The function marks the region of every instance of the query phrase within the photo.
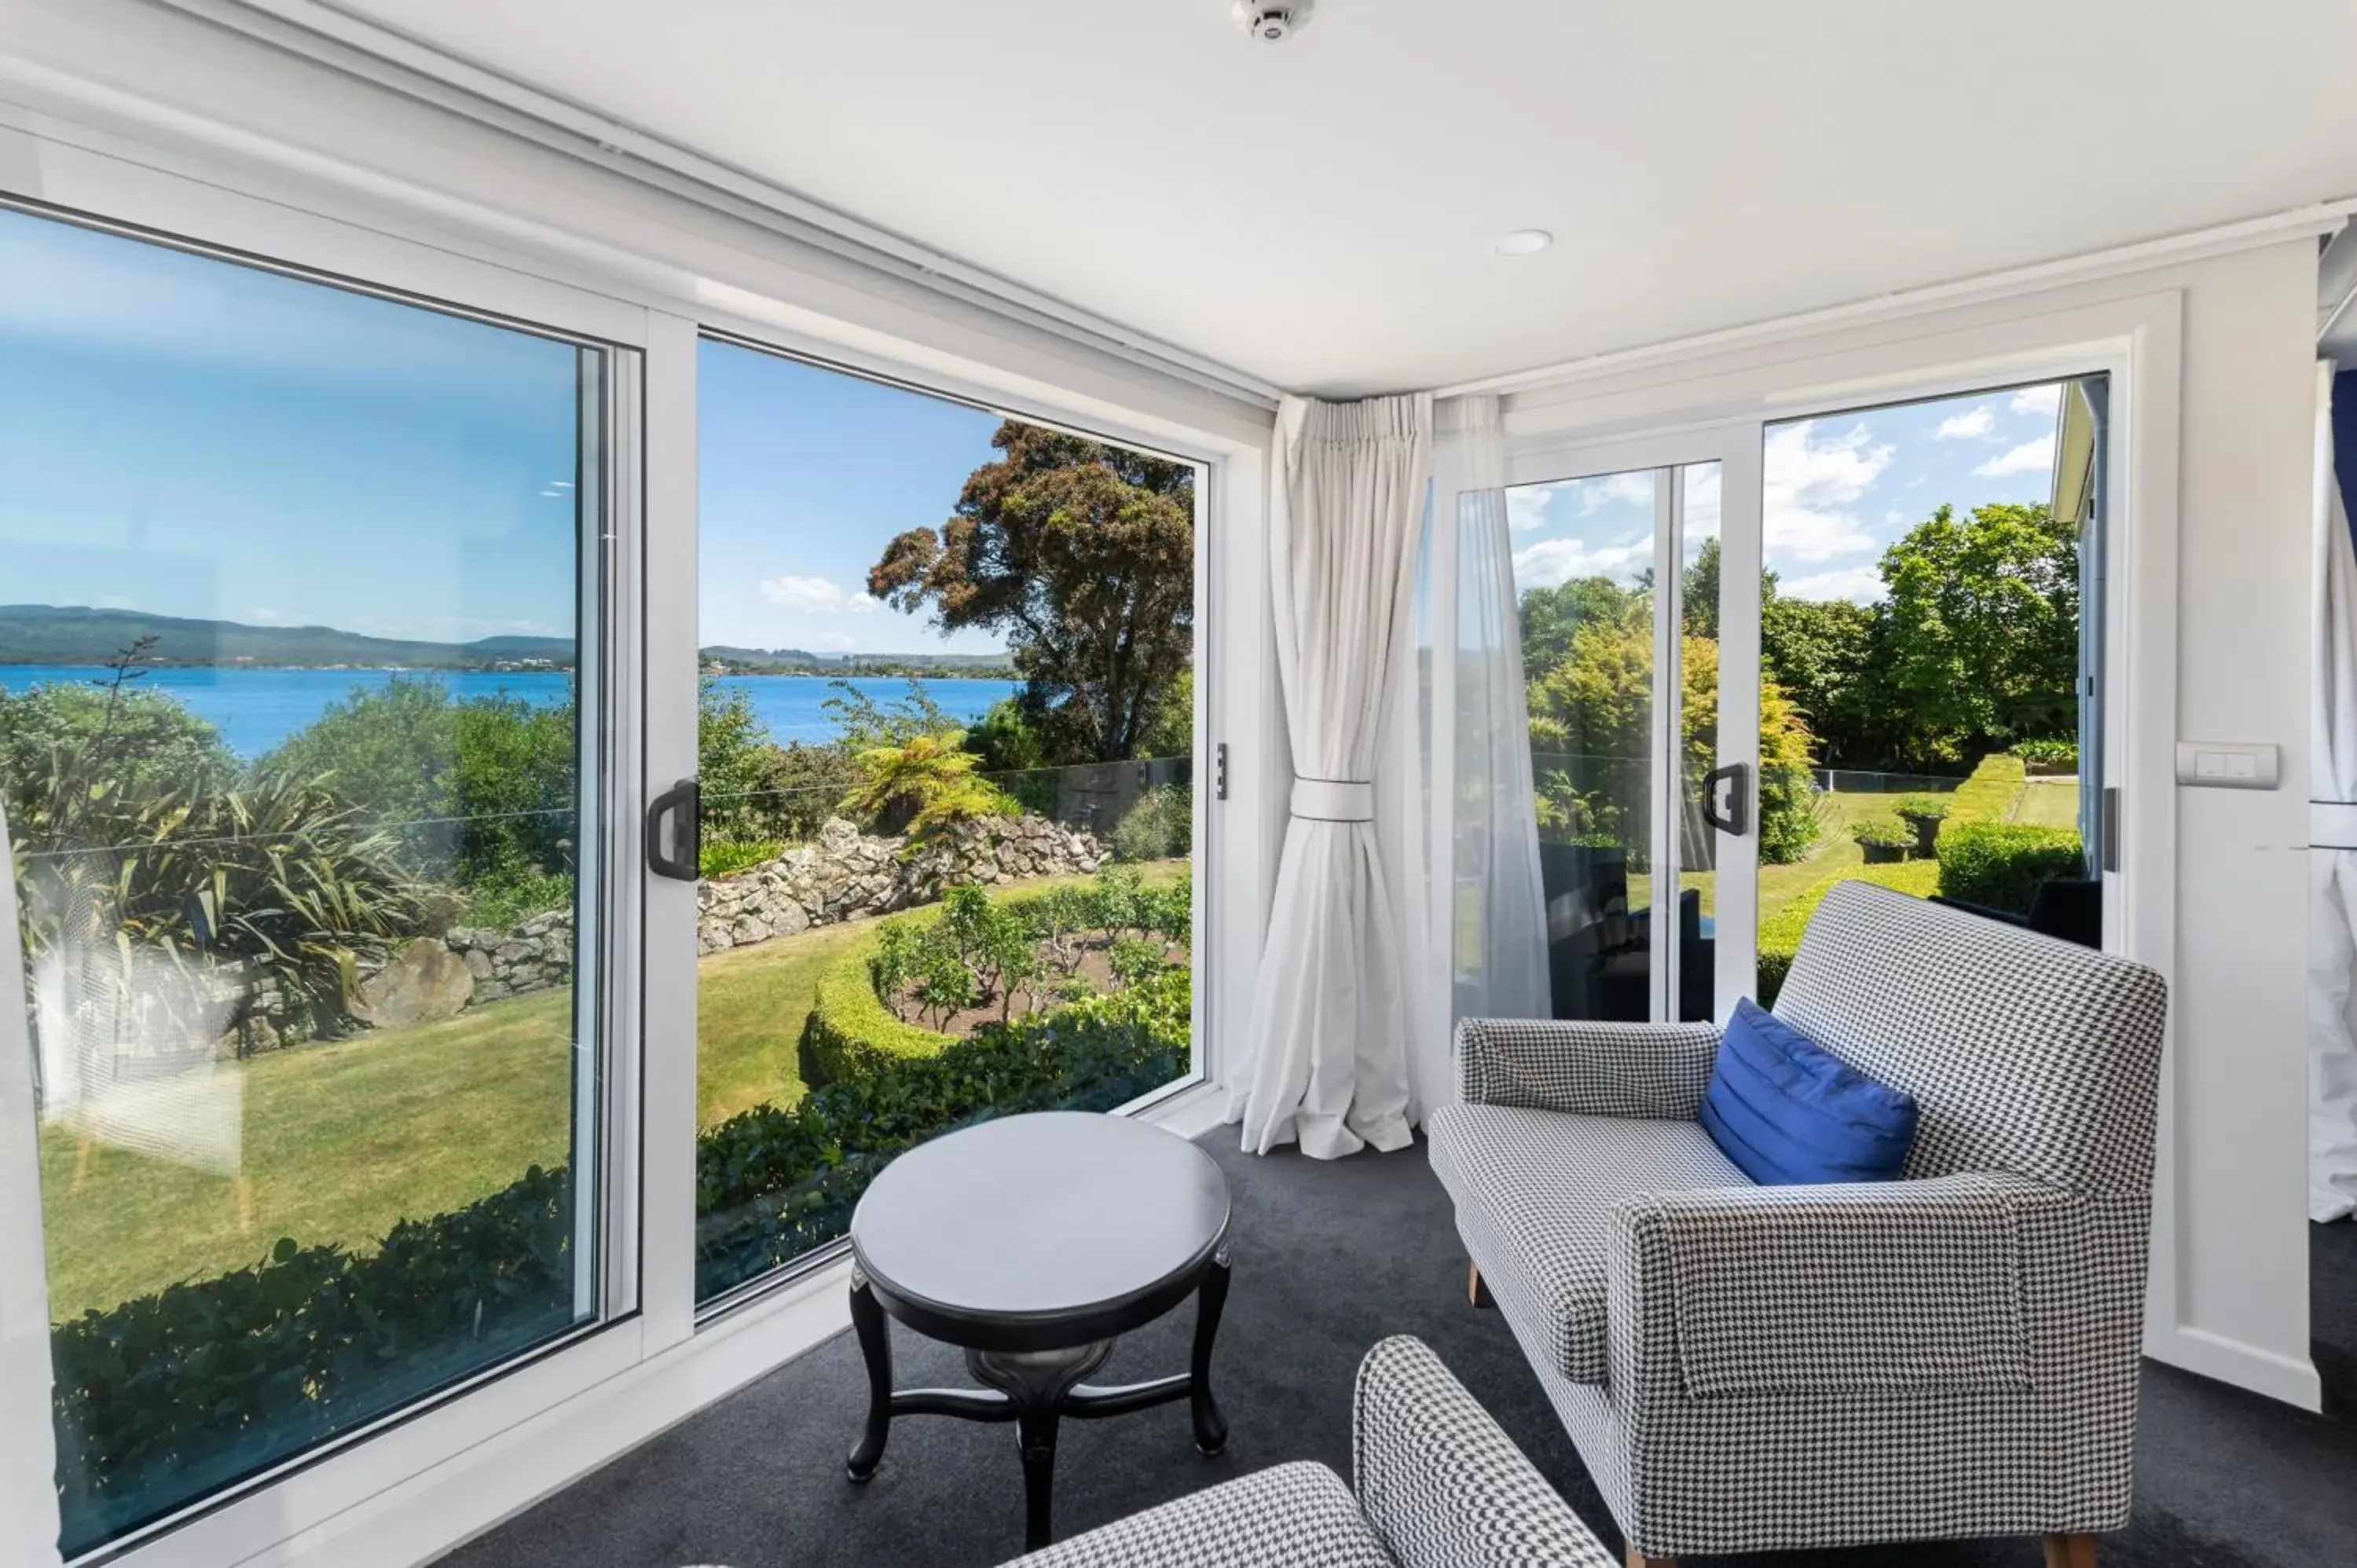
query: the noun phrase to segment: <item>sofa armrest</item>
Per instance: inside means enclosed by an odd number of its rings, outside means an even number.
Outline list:
[[[1401,1568],[1616,1568],[1612,1557],[1488,1414],[1425,1344],[1412,1337],[1395,1337],[1378,1343],[1362,1360],[1356,1385],[1353,1426],[1354,1483],[1361,1509]]]
[[[1692,1120],[1696,1116],[1709,1081],[1721,1035],[1716,1025],[1468,1018],[1456,1027],[1455,1052],[1460,1097],[1468,1102],[1528,1107],[1596,1115]]]
[[[2032,1385],[2040,1330],[2065,1327],[2036,1322],[2030,1275],[2085,1204],[2074,1195],[2018,1176],[1968,1173],[1921,1181],[1743,1187],[1641,1194],[1620,1205],[1608,1243],[1609,1374],[1625,1388],[1675,1389],[1693,1398],[1755,1393],[2024,1389]]]

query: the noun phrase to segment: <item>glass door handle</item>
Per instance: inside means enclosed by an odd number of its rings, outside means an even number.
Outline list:
[[[1738,837],[1748,832],[1749,766],[1736,762],[1710,771],[1702,780],[1701,812],[1706,822],[1718,832]]]
[[[690,779],[680,781],[656,797],[648,809],[645,831],[646,856],[650,868],[659,875],[692,883],[700,877],[700,797],[697,780]],[[675,824],[672,839],[674,848],[666,854],[664,828],[667,818]]]

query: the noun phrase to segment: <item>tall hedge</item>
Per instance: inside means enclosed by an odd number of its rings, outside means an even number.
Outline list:
[[[1937,890],[1939,867],[1936,862],[1918,860],[1900,863],[1846,867],[1811,886],[1760,924],[1756,979],[1757,1001],[1763,1006],[1772,1006],[1796,954],[1810,918],[1835,885],[1845,881],[1861,881],[1925,898]]]

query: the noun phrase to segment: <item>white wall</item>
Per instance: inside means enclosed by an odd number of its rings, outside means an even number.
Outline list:
[[[2311,232],[2249,248],[1952,306],[1894,308],[1867,319],[1792,331],[1740,349],[1664,349],[1646,364],[1574,374],[1509,399],[1509,428],[1523,440],[1910,395],[1928,371],[1987,385],[2030,354],[2088,369],[2125,353],[2140,402],[2125,431],[2128,551],[2140,583],[2168,571],[2175,588],[2131,609],[2120,692],[2134,704],[2139,773],[2126,794],[2132,952],[2170,975],[2172,1010],[2150,1348],[2155,1355],[2313,1408],[2319,1396],[2309,1345],[2304,1167],[2309,500],[2317,245]],[[2282,748],[2284,787],[2269,792],[2177,789],[2167,779],[2167,743],[2174,736],[2274,742]]]

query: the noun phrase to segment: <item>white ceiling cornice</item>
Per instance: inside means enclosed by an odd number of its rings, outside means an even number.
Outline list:
[[[1151,337],[824,205],[708,156],[318,0],[154,0],[165,5],[675,195],[768,226],[790,237],[1143,366],[1273,410],[1280,389],[1256,377]]]

